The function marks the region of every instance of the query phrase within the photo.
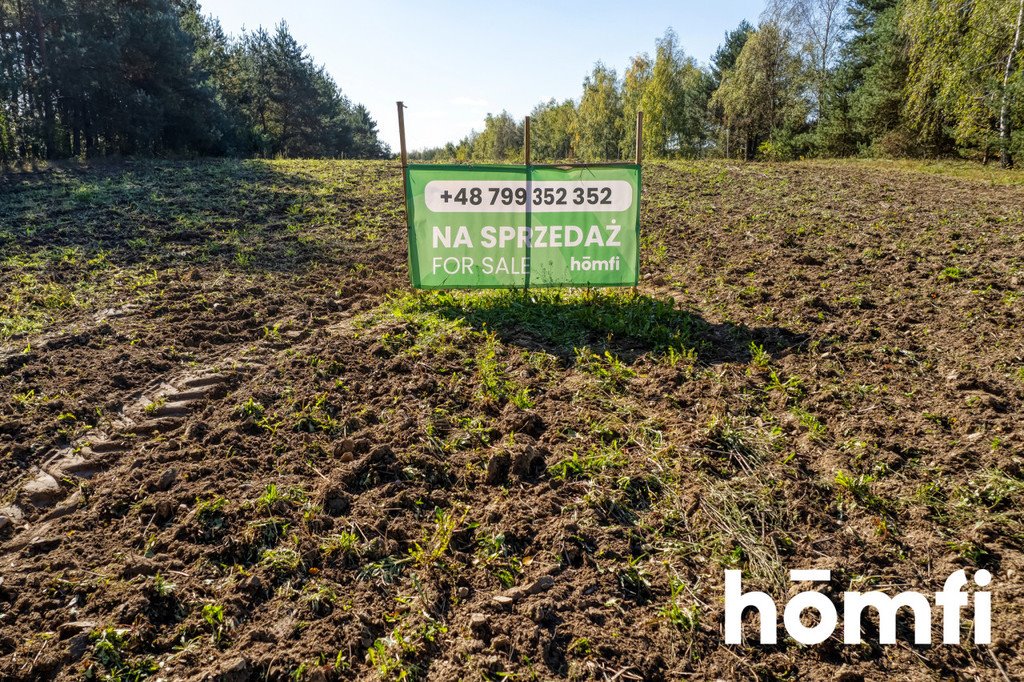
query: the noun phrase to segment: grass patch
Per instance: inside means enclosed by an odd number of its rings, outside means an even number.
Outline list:
[[[624,292],[567,289],[563,290],[456,292],[418,292],[404,295],[393,301],[392,306],[402,314],[429,313],[453,320],[462,320],[474,328],[492,330],[505,342],[526,342],[564,357],[571,357],[575,349],[588,346],[602,353],[608,349],[633,356],[650,351],[660,355],[672,349],[678,354],[688,354],[699,345],[704,323],[698,318],[679,309],[672,300]]]
[[[592,446],[584,455],[574,450],[570,456],[548,467],[548,473],[553,479],[566,481],[575,480],[593,479],[607,470],[621,468],[627,463],[627,457],[616,440],[609,444]]]

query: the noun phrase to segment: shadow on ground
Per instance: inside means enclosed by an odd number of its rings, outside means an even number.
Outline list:
[[[773,355],[782,354],[804,343],[805,337],[779,327],[749,327],[741,324],[708,322],[699,315],[680,308],[672,298],[657,298],[632,292],[604,292],[596,290],[542,290],[529,292],[509,291],[468,294],[448,292],[415,295],[415,309],[450,319],[461,319],[478,331],[491,330],[503,342],[535,351],[542,351],[568,359],[574,357],[576,349],[586,347],[597,353],[609,351],[629,363],[648,353],[685,353],[694,349],[701,364],[750,361],[753,342]]]

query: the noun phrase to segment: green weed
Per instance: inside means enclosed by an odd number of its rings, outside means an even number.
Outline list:
[[[965,279],[968,275],[967,271],[957,266],[950,266],[943,269],[938,276],[939,281],[957,282]]]
[[[464,517],[458,518],[449,510],[435,509],[434,516],[434,527],[426,533],[420,542],[414,542],[409,555],[414,564],[424,568],[429,567],[441,560],[448,551],[452,536]]]
[[[223,606],[215,603],[208,603],[203,606],[201,613],[202,619],[210,633],[213,642],[219,646],[222,642],[226,629],[224,611]]]
[[[586,453],[581,455],[578,451],[573,451],[571,455],[549,466],[548,473],[554,480],[572,480],[591,479],[608,469],[623,467],[627,461],[625,454],[616,440],[607,445],[593,446]]]
[[[765,351],[763,346],[751,341],[750,346],[751,361],[756,367],[763,368],[767,368],[771,362],[771,357],[769,353]]]
[[[528,388],[518,386],[508,378],[502,365],[497,358],[497,339],[495,333],[486,333],[483,339],[484,343],[476,356],[477,373],[481,384],[481,391],[484,397],[501,404],[507,401],[511,402],[521,409],[528,409],[533,407],[533,402],[530,398]]]
[[[328,558],[335,559],[339,559],[343,562],[353,561],[358,557],[360,549],[360,542],[359,538],[355,533],[348,531],[343,532],[329,536],[323,539],[319,546],[322,553]]]
[[[684,608],[680,602],[685,586],[680,580],[673,578],[670,583],[670,602],[659,611],[660,616],[680,631],[687,632],[696,630],[699,626],[700,607],[696,603]]]
[[[224,521],[224,512],[228,503],[227,499],[219,496],[205,500],[197,499],[197,503],[195,509],[195,516],[196,520],[210,528],[218,528],[222,526]]]
[[[302,564],[301,555],[295,550],[288,548],[272,548],[263,550],[260,560],[260,565],[266,567],[274,574],[279,577],[283,577],[296,574],[299,570]]]
[[[623,388],[630,378],[636,377],[636,373],[618,358],[606,350],[602,355],[595,354],[588,347],[574,349],[576,357],[576,366],[583,371],[598,378],[602,386],[609,389],[618,390]]]
[[[127,637],[127,631],[108,627],[90,635],[93,645],[91,657],[95,661],[86,668],[85,679],[90,680],[104,679],[113,682],[137,682],[146,679],[157,672],[159,668],[155,660],[150,656],[132,657],[129,652],[130,647]]]
[[[497,578],[503,587],[512,587],[517,583],[523,570],[523,563],[506,540],[504,532],[491,535],[484,535],[477,540],[477,556],[482,564]]]

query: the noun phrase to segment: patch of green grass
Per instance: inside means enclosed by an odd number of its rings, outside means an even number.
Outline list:
[[[893,160],[889,159],[852,158],[841,160],[832,160],[822,163],[832,168],[844,164],[854,164],[882,170],[895,170],[916,173],[923,173],[983,182],[995,185],[1024,185],[1024,174],[1017,170],[1002,169],[996,164],[984,165],[974,161],[905,159]]]
[[[609,469],[620,468],[626,464],[628,459],[616,440],[607,445],[593,446],[584,454],[574,450],[570,456],[550,465],[547,470],[548,475],[557,480],[571,480],[592,479]]]
[[[643,557],[635,557],[628,560],[626,565],[616,570],[616,577],[620,588],[625,595],[639,602],[645,602],[650,595],[651,587],[650,579],[646,569],[642,566]]]
[[[621,390],[631,378],[635,377],[636,373],[617,357],[607,350],[601,355],[595,353],[588,347],[574,349],[576,365],[581,371],[596,377],[605,388],[616,390]]]
[[[958,504],[962,506],[983,508],[991,511],[995,511],[1008,508],[1020,501],[1024,501],[1024,480],[1011,476],[1001,469],[991,468],[982,471],[972,478],[967,485],[960,488],[958,492]]]
[[[306,605],[314,615],[321,616],[331,611],[338,598],[336,590],[329,584],[319,581],[310,581],[303,586],[301,593],[300,601]]]
[[[164,406],[167,402],[166,398],[161,398],[148,403],[143,409],[143,411],[146,415],[151,416],[155,414],[160,408]]]
[[[783,380],[779,374],[773,369],[769,375],[769,379],[764,390],[768,393],[776,393],[780,395],[785,396],[787,400],[796,400],[803,396],[804,392],[802,378],[795,376],[791,376]]]
[[[948,429],[952,427],[953,419],[937,413],[925,412],[923,414],[924,419],[937,425],[944,429]]]
[[[789,409],[791,413],[798,418],[799,422],[807,431],[810,436],[815,440],[819,440],[823,439],[826,432],[826,429],[817,416],[799,407],[795,406]]]
[[[585,657],[590,656],[593,652],[593,646],[589,638],[583,637],[572,639],[566,650],[567,654],[580,657]]]
[[[403,660],[401,653],[401,647],[393,635],[384,639],[377,639],[367,652],[367,658],[381,680],[398,682],[414,679],[418,676],[418,668],[414,665]]]
[[[523,563],[521,558],[517,556],[515,550],[507,541],[504,532],[478,537],[476,555],[481,563],[498,579],[502,586],[508,588],[514,586],[518,581],[523,571]]]
[[[71,198],[77,202],[87,204],[99,204],[105,197],[105,190],[101,185],[94,183],[83,183],[74,188],[71,192]]]
[[[281,518],[271,517],[262,519],[255,519],[248,522],[242,540],[245,546],[249,547],[254,555],[258,555],[263,548],[275,546],[287,533],[290,524]]]
[[[16,408],[20,410],[24,410],[28,408],[31,403],[35,401],[36,395],[34,390],[31,389],[25,392],[12,394],[12,400]]]
[[[836,474],[834,481],[837,486],[843,491],[858,505],[870,511],[877,513],[886,513],[888,505],[884,500],[872,491],[871,484],[876,480],[874,476],[867,474],[852,475],[843,470],[839,470]]]
[[[151,588],[154,595],[159,598],[164,599],[168,598],[176,589],[176,585],[167,580],[162,574],[158,573],[151,579]]]
[[[265,489],[263,494],[257,499],[255,505],[257,509],[265,511],[274,509],[282,505],[300,505],[304,503],[308,500],[308,496],[305,491],[296,487],[292,487],[283,492],[276,484],[268,484]]]
[[[501,337],[508,335],[530,339],[562,356],[571,355],[573,349],[588,346],[602,350],[618,348],[662,354],[673,348],[679,353],[688,354],[699,345],[699,337],[706,325],[697,318],[678,308],[674,301],[619,291],[542,289],[528,292],[499,290],[467,293],[457,292],[420,292],[404,295],[392,301],[392,308],[404,315],[429,312],[454,320],[463,320],[476,329],[494,331]]]
[[[521,387],[507,377],[503,363],[499,361],[497,353],[499,343],[496,336],[493,332],[484,334],[483,344],[476,356],[476,367],[481,386],[481,390],[484,396],[500,404],[509,401],[521,409],[528,409],[533,407],[533,402],[529,395],[529,388]]]
[[[319,393],[313,400],[300,403],[292,416],[294,430],[315,433],[319,432],[331,434],[339,430],[341,425],[336,415],[336,407],[329,402],[327,393]]]
[[[381,585],[389,585],[395,583],[407,565],[412,560],[409,556],[398,558],[392,556],[388,556],[376,561],[370,562],[362,566],[358,574],[359,580],[376,582]]]
[[[37,331],[43,327],[45,323],[43,318],[39,316],[19,315],[13,315],[7,316],[0,314],[0,342],[6,341],[13,337],[31,333]]]
[[[972,566],[982,566],[986,564],[991,557],[991,553],[982,545],[976,542],[969,540],[954,540],[946,543],[949,548],[955,552]]]
[[[453,534],[465,516],[458,518],[450,510],[434,509],[434,526],[425,533],[420,542],[414,542],[409,552],[409,556],[415,565],[425,568],[432,566],[443,558],[448,551]]]
[[[957,266],[950,266],[943,269],[938,276],[939,281],[958,282],[968,277],[968,271]]]
[[[266,413],[266,408],[253,397],[250,397],[235,409],[235,414],[245,422],[252,424],[261,429],[271,433],[275,432],[279,424],[271,419]]]
[[[213,642],[218,645],[222,644],[226,628],[224,610],[224,606],[214,603],[207,603],[202,607],[201,614],[203,621],[211,635]]]
[[[236,414],[240,417],[247,420],[257,421],[265,417],[265,407],[251,396],[236,409]]]
[[[751,340],[750,347],[751,361],[754,366],[761,368],[767,368],[771,362],[771,356],[765,349],[763,345],[760,345]]]
[[[298,573],[301,567],[302,563],[301,555],[295,550],[288,548],[271,548],[263,550],[260,560],[260,565],[266,567],[274,574],[279,577],[285,577]]]

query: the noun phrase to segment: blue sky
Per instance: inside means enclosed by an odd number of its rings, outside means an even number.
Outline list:
[[[362,0],[356,3],[319,0],[200,0],[204,13],[218,16],[225,30],[235,35],[243,28],[270,27],[285,18],[298,42],[305,44],[317,62],[324,64],[349,98],[367,106],[377,122],[383,139],[397,152],[398,140],[395,100],[405,100],[407,143],[413,150],[457,140],[474,128],[480,130],[486,113],[507,110],[516,117],[525,116],[539,101],[579,97],[582,80],[599,59],[621,74],[633,54],[654,51],[655,41],[668,26],[675,29],[686,52],[704,64],[722,41],[723,33],[745,18],[756,24],[765,0],[715,0],[700,2],[626,0],[483,2]]]

